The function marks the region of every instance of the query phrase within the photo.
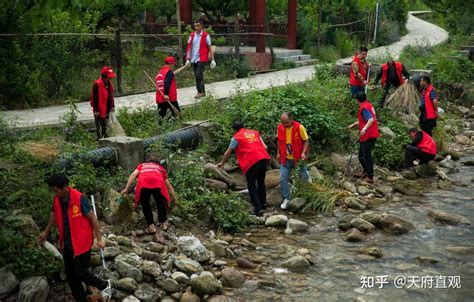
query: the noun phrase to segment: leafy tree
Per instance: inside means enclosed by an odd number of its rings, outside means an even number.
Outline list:
[[[450,0],[423,0],[435,13],[442,25],[452,32],[463,34],[471,34],[474,30],[474,1]]]

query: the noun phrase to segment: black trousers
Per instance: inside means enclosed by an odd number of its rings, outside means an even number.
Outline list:
[[[165,205],[166,201],[162,194],[159,188],[152,189],[148,188],[141,188],[140,202],[142,206],[142,210],[148,225],[154,224],[153,216],[150,204],[150,198],[152,195],[155,201],[158,213],[158,222],[161,223],[165,222],[167,219],[167,209]]]
[[[416,158],[420,160],[420,164],[427,164],[427,163],[435,158],[435,155],[426,153],[422,151],[418,148],[414,146],[410,145],[407,145],[405,149],[405,162],[404,167],[407,168],[413,167],[413,162]]]
[[[380,106],[383,107],[384,107],[386,99],[389,94],[391,89],[396,89],[400,86],[395,85],[390,82],[387,81],[384,86],[383,90],[383,94],[381,99],[380,100]]]
[[[200,62],[196,62],[198,63],[193,63],[193,66],[196,83],[196,88],[199,93],[205,93],[204,75],[205,65],[207,63]]]
[[[105,138],[106,136],[107,125],[108,117],[104,119],[99,116],[95,116],[95,123],[97,139]]]
[[[180,113],[181,111],[181,110],[177,101],[169,101],[171,102],[171,106],[168,102],[160,103],[157,104],[158,114],[161,118],[164,118],[168,110],[170,110],[173,116],[176,117],[175,113],[174,112],[171,107],[172,104]]]
[[[360,162],[363,168],[366,175],[371,178],[373,177],[374,173],[373,167],[372,150],[375,144],[376,140],[377,139],[369,139],[369,140],[362,142],[360,142],[360,146],[358,156]]]
[[[265,175],[266,176],[267,167],[269,160],[265,159],[259,161],[249,168],[246,173],[247,185],[249,192],[250,198],[253,205],[255,214],[259,214],[261,211],[267,207],[266,200]]]
[[[426,119],[426,112],[425,107],[420,107],[420,116],[419,118],[420,128],[431,136],[432,136],[432,132],[434,128],[435,128],[437,124],[436,119]]]
[[[90,250],[87,252],[75,257],[73,251],[69,249],[65,248],[63,251],[63,257],[67,281],[71,289],[73,296],[77,302],[86,302],[86,292],[82,283],[96,287],[100,290],[104,290],[108,285],[107,281],[98,278],[91,274],[89,271],[91,252]]]

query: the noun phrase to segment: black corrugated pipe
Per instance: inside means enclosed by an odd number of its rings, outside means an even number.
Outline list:
[[[78,155],[73,155],[69,157],[60,159],[58,162],[58,166],[63,170],[67,170],[71,169],[74,163],[78,161],[82,161],[91,163],[95,166],[103,166],[106,164],[117,164],[117,155],[115,150],[111,147],[105,147],[94,150]]]

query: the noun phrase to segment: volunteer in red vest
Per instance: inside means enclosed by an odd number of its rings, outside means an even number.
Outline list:
[[[195,31],[191,33],[188,42],[186,50],[186,64],[192,64],[196,81],[196,87],[198,92],[195,98],[200,98],[205,96],[204,72],[205,66],[211,59],[210,67],[215,69],[216,63],[214,59],[214,54],[213,50],[211,46],[211,40],[210,36],[207,32],[203,30],[202,20],[197,20],[194,25],[195,27]]]
[[[174,69],[176,62],[173,56],[170,56],[165,59],[165,64],[161,70],[156,74],[155,80],[157,87],[160,91],[156,91],[156,101],[158,109],[158,113],[161,118],[164,118],[169,109],[175,118],[176,116],[170,106],[174,106],[179,111],[181,111],[177,100],[177,92],[176,81],[174,73]],[[171,105],[167,102],[170,101]]]
[[[222,161],[217,165],[220,169],[225,164],[232,153],[233,150],[235,150],[237,160],[241,169],[247,180],[247,185],[249,193],[254,209],[254,215],[259,216],[263,216],[263,210],[266,209],[266,198],[265,179],[267,168],[270,158],[266,150],[266,146],[263,141],[258,131],[244,128],[243,122],[235,121],[232,127],[234,129],[235,133],[230,143],[229,147],[224,154]]]
[[[360,137],[359,139],[360,145],[358,157],[364,171],[363,180],[369,183],[373,183],[374,170],[373,167],[372,150],[375,145],[376,140],[379,136],[379,132],[376,115],[373,106],[367,99],[366,94],[362,92],[355,96],[359,103],[358,117],[358,121],[348,126],[349,129],[358,126]]]
[[[436,126],[438,107],[438,98],[436,92],[434,88],[431,84],[431,80],[429,76],[423,76],[420,81],[420,85],[422,90],[421,95],[421,99],[419,108],[420,110],[420,116],[419,118],[420,128],[431,136],[433,130]]]
[[[99,79],[94,82],[91,93],[90,100],[91,106],[93,109],[93,114],[94,114],[97,137],[98,140],[102,138],[106,137],[106,132],[107,122],[109,117],[109,113],[115,109],[114,100],[114,88],[111,79],[113,79],[116,75],[112,69],[108,66],[104,66],[101,71],[101,75]]]
[[[278,150],[277,157],[280,161],[280,187],[283,200],[281,207],[283,209],[287,209],[291,199],[291,195],[289,185],[289,180],[293,169],[299,164],[300,178],[306,182],[312,182],[306,165],[304,161],[307,159],[307,154],[309,146],[309,138],[304,126],[298,122],[293,120],[293,115],[289,112],[281,114],[281,122],[278,126],[277,132],[278,144]]]
[[[95,235],[99,248],[104,248],[105,244],[102,240],[99,222],[90,207],[87,200],[82,193],[69,186],[67,177],[62,174],[53,174],[48,181],[48,185],[55,194],[49,221],[47,226],[39,236],[38,241],[43,244],[55,223],[58,230],[61,251],[63,256],[65,271],[68,283],[71,289],[72,294],[76,301],[86,302],[86,293],[82,283],[93,286],[100,290],[104,301],[109,301],[112,294],[110,280],[103,280],[92,275],[88,270],[90,265],[91,251]]]
[[[369,64],[366,60],[368,52],[368,49],[365,47],[361,47],[358,54],[354,56],[354,57],[351,63],[350,72],[350,78],[349,82],[350,86],[350,92],[353,97],[359,92],[365,92],[365,86],[368,85],[368,76]]]
[[[397,88],[402,85],[410,78],[410,74],[402,63],[391,60],[386,63],[382,64],[380,70],[377,74],[375,81],[376,86],[381,79],[381,85],[383,89],[383,94],[379,104],[383,107],[385,103],[386,98],[388,95],[391,88]]]
[[[404,168],[409,168],[413,167],[413,162],[415,159],[419,159],[421,164],[426,164],[435,158],[437,151],[436,144],[433,138],[429,134],[424,131],[420,131],[416,128],[412,128],[408,130],[410,135],[413,140],[410,144],[406,146],[405,151],[405,163]]]
[[[141,204],[143,213],[147,222],[148,226],[144,231],[147,234],[156,234],[156,237],[159,242],[164,243],[164,239],[162,235],[155,227],[152,210],[150,206],[150,198],[152,195],[156,204],[158,215],[158,225],[164,230],[168,229],[167,216],[167,212],[171,207],[171,196],[176,205],[179,202],[173,187],[169,181],[167,171],[160,165],[160,161],[156,155],[149,154],[145,163],[139,164],[129,178],[126,186],[122,193],[123,194],[127,194],[130,190],[135,179],[138,178],[135,190],[135,208],[138,208],[138,205]]]

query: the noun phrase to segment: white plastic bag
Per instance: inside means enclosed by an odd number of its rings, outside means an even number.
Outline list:
[[[108,121],[107,126],[107,133],[109,137],[120,136],[126,136],[126,134],[123,128],[117,118],[114,112],[110,112]]]

